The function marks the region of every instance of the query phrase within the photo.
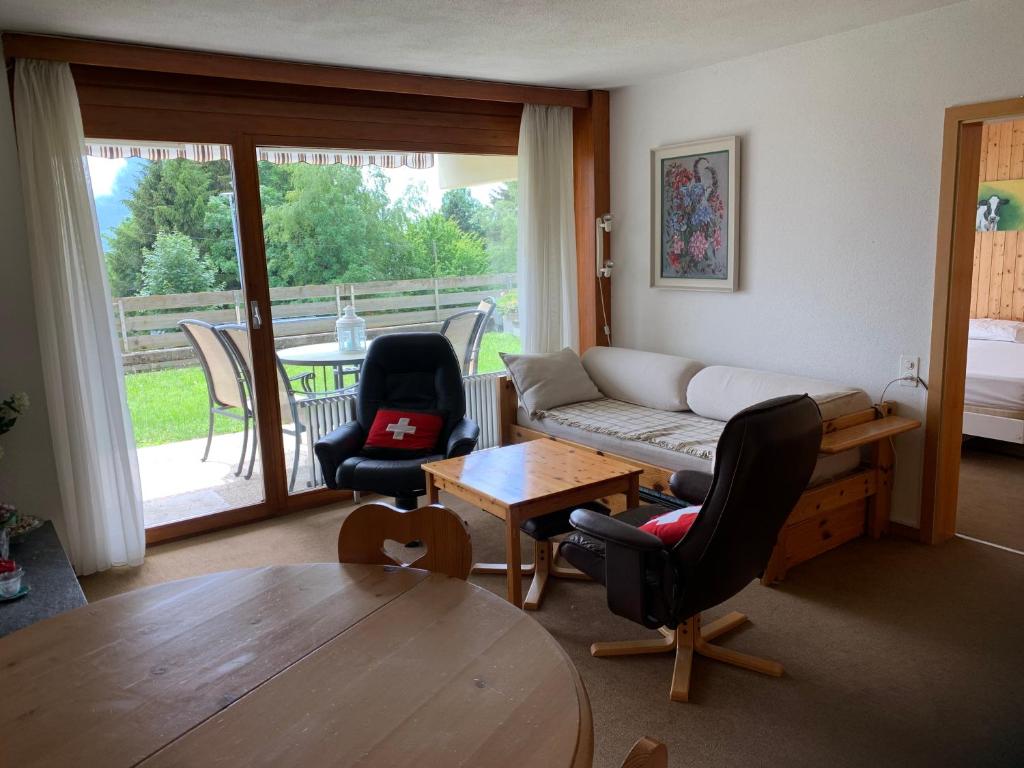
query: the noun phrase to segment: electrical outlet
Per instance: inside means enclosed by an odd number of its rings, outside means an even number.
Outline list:
[[[899,361],[898,377],[900,386],[917,388],[919,385],[918,380],[919,374],[920,358],[915,356],[905,355],[901,355]]]

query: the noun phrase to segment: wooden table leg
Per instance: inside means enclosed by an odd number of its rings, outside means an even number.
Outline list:
[[[522,608],[522,586],[520,536],[519,522],[516,515],[509,512],[506,516],[506,531],[507,595],[508,601],[518,608]]]
[[[435,484],[434,477],[430,472],[426,473],[427,481],[428,504],[436,504],[439,500],[439,489]]]
[[[639,506],[640,502],[639,494],[640,480],[639,476],[631,476],[629,479],[629,483],[628,490],[626,494],[627,504],[627,509],[631,509]]]

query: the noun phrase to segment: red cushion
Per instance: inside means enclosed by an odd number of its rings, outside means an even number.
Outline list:
[[[443,418],[436,413],[417,411],[382,409],[378,409],[364,447],[413,452],[431,451],[435,446],[443,425]]]
[[[701,506],[692,506],[671,511],[657,516],[640,525],[640,529],[657,536],[664,543],[671,546],[681,541],[689,530],[700,511]]]

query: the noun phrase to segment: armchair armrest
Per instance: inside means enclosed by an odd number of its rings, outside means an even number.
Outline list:
[[[714,476],[710,473],[692,470],[681,470],[672,474],[669,481],[670,490],[675,497],[692,505],[702,504],[710,489]]]
[[[570,514],[570,522],[575,529],[605,542],[606,547],[615,546],[646,552],[662,550],[665,546],[662,541],[655,536],[634,526],[616,519],[608,515],[603,515],[587,509],[577,509]]]
[[[614,613],[650,628],[655,628],[668,624],[674,626],[669,598],[675,586],[675,576],[665,544],[655,536],[619,520],[587,510],[577,509],[570,514],[570,523],[579,531],[605,542],[605,584],[608,608]]]
[[[361,450],[366,438],[358,422],[353,421],[342,425],[315,443],[314,451],[320,463],[326,485],[333,490],[337,488],[336,478],[338,467],[346,460],[355,455]]]
[[[463,418],[452,431],[448,440],[445,455],[447,459],[470,454],[475,447],[479,439],[480,429],[476,422],[468,418]]]

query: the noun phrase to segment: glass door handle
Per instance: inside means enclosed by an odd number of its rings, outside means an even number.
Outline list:
[[[262,326],[262,320],[258,302],[255,300],[250,300],[250,325],[253,330],[259,330]]]

